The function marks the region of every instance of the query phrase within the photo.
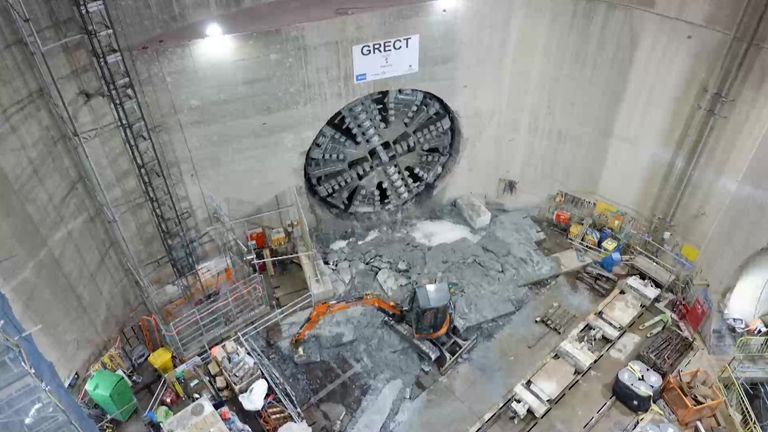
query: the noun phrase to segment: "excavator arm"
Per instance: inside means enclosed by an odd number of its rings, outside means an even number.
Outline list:
[[[398,320],[404,318],[404,312],[400,306],[396,303],[386,301],[376,295],[370,294],[366,294],[362,297],[345,301],[325,302],[315,305],[307,319],[292,339],[291,343],[295,346],[297,346],[304,342],[308,334],[316,328],[322,320],[326,317],[351,308],[362,306],[375,308],[389,317]]]

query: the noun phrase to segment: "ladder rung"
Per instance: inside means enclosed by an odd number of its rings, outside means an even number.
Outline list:
[[[111,63],[122,60],[122,54],[119,52],[115,52],[106,56],[106,61],[107,63]]]
[[[136,99],[133,98],[127,95],[122,95],[122,104],[124,108],[135,106],[137,102]],[[136,120],[134,121],[138,121],[140,120]]]
[[[135,134],[146,131],[146,128],[143,119],[141,119],[129,125],[129,126],[134,133]]]
[[[83,5],[81,5],[81,10],[84,12],[88,12],[88,13],[102,9],[103,9],[105,3],[101,0],[97,0],[97,1],[88,2]]]

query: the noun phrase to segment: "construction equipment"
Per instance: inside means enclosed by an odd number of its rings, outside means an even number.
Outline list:
[[[416,348],[421,356],[435,363],[443,375],[460,356],[470,350],[478,340],[476,336],[466,340],[462,338],[453,322],[453,305],[448,283],[438,283],[417,287],[406,307],[369,293],[355,299],[320,303],[315,306],[307,319],[292,340],[293,346],[298,348],[312,330],[327,316],[358,306],[373,307],[387,316],[384,320],[392,329]]]
[[[594,264],[590,264],[576,275],[577,284],[586,288],[591,288],[598,292],[601,296],[605,297],[616,287],[617,277]]]
[[[692,341],[670,326],[665,328],[660,335],[652,340],[639,354],[638,359],[663,376],[666,376],[677,367],[685,355],[689,352],[693,345]]]
[[[663,313],[659,315],[644,323],[639,326],[639,329],[642,330],[646,328],[659,322],[661,322],[660,326],[657,326],[647,333],[646,337],[650,338],[661,332],[665,327],[671,323],[671,315],[667,313]]]
[[[558,334],[562,334],[572,320],[577,316],[565,307],[556,302],[545,312],[544,316],[536,317],[534,321],[537,323],[541,323]]]

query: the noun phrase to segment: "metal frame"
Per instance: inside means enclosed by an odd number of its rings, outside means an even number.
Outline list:
[[[169,258],[170,264],[177,278],[181,278],[196,268],[196,256],[194,248],[189,239],[187,221],[192,218],[191,212],[181,208],[177,201],[176,193],[165,171],[164,162],[159,155],[120,46],[106,3],[101,0],[91,1],[75,0],[77,13],[85,30],[95,64],[120,129],[123,141],[130,153],[164,248]]]
[[[142,297],[146,295],[149,284],[138,270],[136,259],[128,244],[126,237],[121,225],[94,165],[84,139],[70,110],[45,53],[48,49],[85,35],[76,35],[43,47],[35,26],[26,8],[23,0],[5,0],[7,6],[23,40],[34,60],[38,76],[46,90],[43,92],[54,114],[58,117],[68,136],[75,144],[74,156],[80,163],[85,173],[84,179],[87,189],[99,204],[107,222],[110,231],[119,244],[126,259],[122,260],[141,288]]]
[[[210,342],[216,342],[269,311],[269,305],[266,294],[262,285],[263,281],[261,275],[253,275],[222,291],[214,302],[205,302],[199,305],[192,305],[185,313],[169,322],[160,321],[159,326],[164,339],[177,355],[183,358],[188,358],[202,351],[207,351]]]
[[[764,379],[757,384],[764,385],[768,380],[768,354],[768,339],[761,337],[754,337],[744,336],[737,340],[733,353],[733,357],[721,370],[718,376],[718,384],[724,396],[729,411],[740,432],[758,432],[762,430],[753,409],[745,392],[745,379],[741,376],[739,370],[742,374],[746,371],[740,367],[758,364],[763,364],[763,368],[746,367],[750,371],[764,371]],[[754,382],[754,376],[749,380]]]
[[[35,374],[34,370],[27,360],[26,355],[14,339],[0,329],[0,430],[10,430],[22,432],[84,432],[81,428],[76,424],[62,406],[48,390],[48,386]],[[36,416],[38,412],[43,413]]]
[[[219,223],[205,230],[204,235],[211,235],[217,238],[221,255],[227,255],[231,260],[249,264],[264,263],[299,258],[308,288],[313,295],[313,301],[317,301],[314,288],[322,289],[327,288],[328,281],[324,281],[319,272],[323,262],[316,250],[310,234],[305,214],[299,196],[298,187],[294,187],[285,193],[289,195],[290,204],[281,206],[250,216],[231,220],[225,215],[214,212],[213,216]],[[255,259],[255,251],[242,241],[246,236],[250,226],[255,222],[268,216],[280,215],[281,218],[286,212],[293,221],[298,221],[298,230],[295,230],[292,239],[295,243],[297,253],[290,255],[264,259]]]
[[[303,414],[300,409],[295,394],[283,380],[266,357],[261,351],[253,339],[257,335],[253,334],[249,337],[245,338],[239,333],[238,338],[248,352],[254,359],[273,388],[288,412],[291,416],[294,422],[299,423],[304,420]]]
[[[762,432],[755,415],[751,407],[747,397],[742,387],[741,381],[728,364],[721,371],[718,377],[718,384],[722,393],[725,397],[726,404],[730,414],[737,426],[739,432]]]

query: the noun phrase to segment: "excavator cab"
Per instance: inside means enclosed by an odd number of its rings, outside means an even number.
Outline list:
[[[448,283],[438,283],[436,284],[428,284],[417,288],[412,298],[410,310],[413,329],[415,337],[421,339],[436,339],[446,334],[451,326],[451,296]]]

